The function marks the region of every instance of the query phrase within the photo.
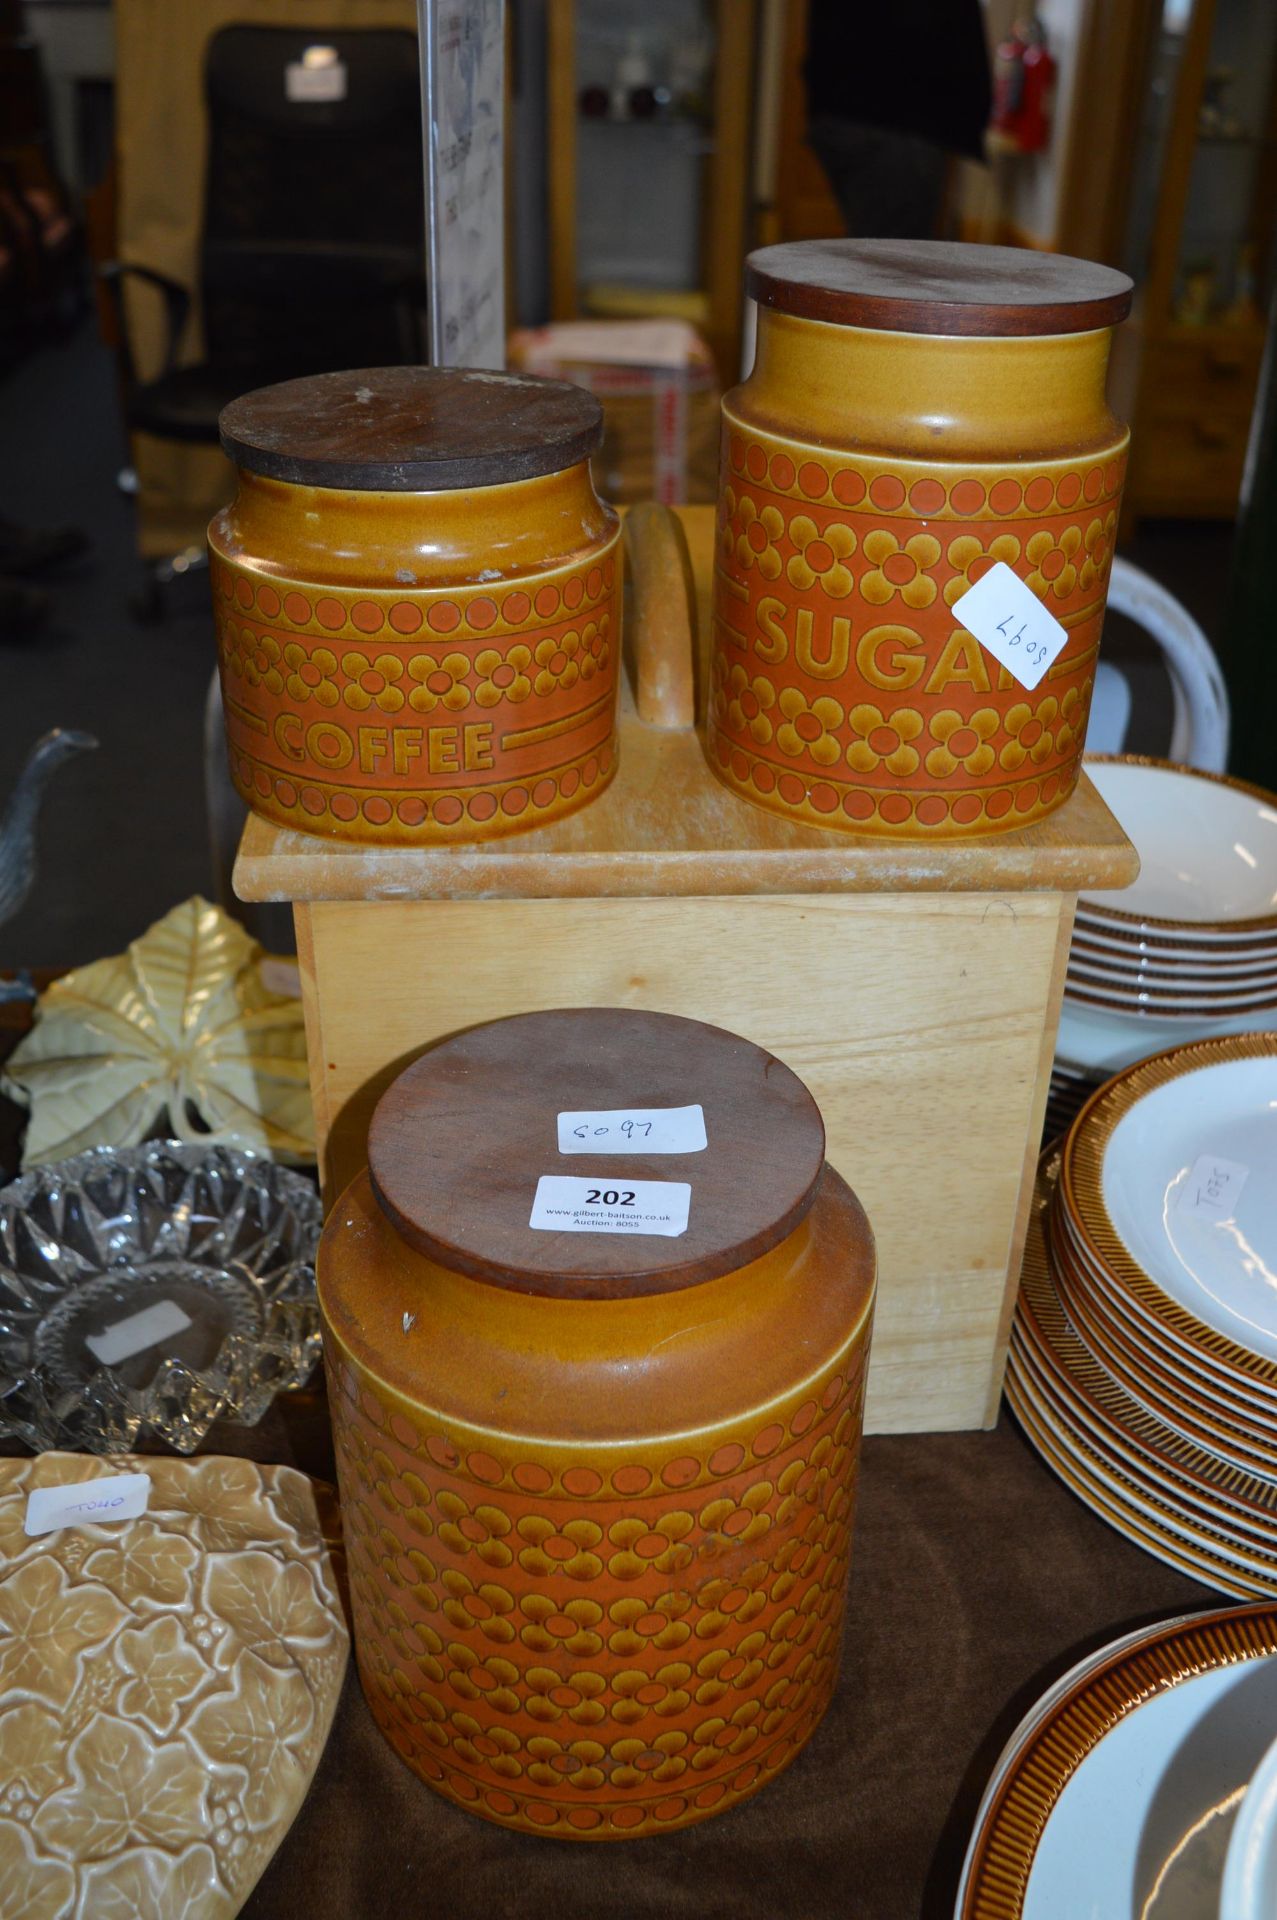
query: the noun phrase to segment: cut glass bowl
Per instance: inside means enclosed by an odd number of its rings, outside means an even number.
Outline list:
[[[130,1148],[96,1148],[64,1161],[39,1166],[0,1191],[0,1438],[17,1438],[40,1450],[56,1447],[99,1453],[123,1452],[154,1434],[185,1454],[197,1447],[215,1418],[255,1425],[279,1392],[305,1384],[319,1355],[320,1339],[313,1264],[323,1213],[310,1182],[251,1150],[161,1141]]]

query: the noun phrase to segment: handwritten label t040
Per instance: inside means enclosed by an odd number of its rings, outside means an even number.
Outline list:
[[[691,1188],[690,1183],[638,1180],[585,1178],[547,1175],[539,1179],[529,1224],[533,1229],[566,1232],[596,1232],[677,1237],[686,1231],[689,1219]]]
[[[29,1496],[23,1530],[28,1537],[76,1525],[98,1525],[132,1520],[146,1512],[151,1484],[149,1476],[143,1473],[133,1473],[34,1489]]]
[[[954,617],[1027,689],[1034,689],[1065,646],[1069,634],[1006,562],[998,561],[953,606]]]
[[[698,1104],[675,1108],[646,1109],[636,1108],[558,1113],[558,1148],[562,1154],[678,1154],[702,1151],[708,1146],[702,1105]]]

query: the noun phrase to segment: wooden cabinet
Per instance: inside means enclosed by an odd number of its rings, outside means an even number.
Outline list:
[[[1127,510],[1132,515],[1231,517],[1237,509],[1272,283],[1274,215],[1277,211],[1277,10],[1270,0],[1164,0],[1146,57],[1144,99],[1132,151],[1132,189],[1124,262],[1140,289],[1127,338],[1124,403],[1132,419],[1132,458],[1127,483]]]

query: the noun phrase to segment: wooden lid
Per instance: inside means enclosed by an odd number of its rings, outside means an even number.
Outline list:
[[[802,1082],[772,1054],[720,1029],[672,1015],[623,1009],[569,1009],[521,1015],[476,1028],[429,1050],[394,1082],[375,1110],[369,1137],[369,1171],[380,1206],[403,1238],[434,1261],[503,1287],[566,1298],[627,1298],[683,1288],[740,1268],[778,1243],[798,1225],[812,1204],[824,1170],[824,1128],[818,1108]],[[679,1237],[613,1232],[546,1231],[528,1224],[542,1175],[572,1176],[609,1190],[639,1181],[687,1182],[691,1189],[688,1229]],[[692,1106],[703,1107],[707,1147],[689,1153],[562,1154],[558,1147],[558,1114]]]
[[[786,243],[753,251],[746,261],[746,291],[764,307],[809,319],[864,328],[939,335],[1016,336],[1079,332],[1117,325],[1130,310],[1133,284],[1127,275],[1093,262],[1020,248],[931,241],[879,239],[834,239]]]
[[[602,408],[595,396],[569,383],[535,376],[481,370],[404,366],[322,374],[266,386],[241,397],[221,411],[219,426],[223,450],[240,468],[294,484],[357,491],[429,491],[485,487],[557,473],[588,459],[602,439]]]

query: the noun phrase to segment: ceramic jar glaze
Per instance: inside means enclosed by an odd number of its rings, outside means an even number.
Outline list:
[[[467,370],[397,368],[288,382],[245,397],[222,415],[223,445],[240,470],[237,497],[211,524],[209,541],[219,660],[232,778],[248,806],[280,825],[377,843],[422,844],[475,840],[543,824],[588,802],[612,777],[619,636],[619,522],[594,494],[587,461],[602,432],[598,401],[565,383]]]
[[[753,801],[804,823],[916,838],[981,834],[1026,825],[1062,804],[1080,768],[1129,437],[1105,405],[1110,328],[1130,307],[1130,280],[1103,267],[1015,250],[915,242],[845,241],[776,246],[749,256],[747,286],[759,303],[756,363],[747,381],[725,398],[708,755],[719,778]],[[953,604],[997,561],[1009,565],[1068,631],[1067,644],[1036,689],[1026,691],[953,616]]]
[[[567,1839],[621,1839],[674,1829],[734,1805],[795,1758],[826,1709],[837,1677],[874,1282],[872,1235],[853,1193],[823,1162],[823,1129],[807,1090],[769,1054],[693,1021],[606,1009],[522,1016],[479,1029],[428,1052],[387,1094],[372,1126],[371,1167],[337,1202],[320,1251],[319,1283],[360,1674],[374,1717],[409,1767],[453,1802],[508,1826]],[[540,1173],[567,1172],[622,1196],[638,1178],[690,1183],[690,1223],[683,1238],[534,1231],[527,1224]],[[702,1100],[709,1146],[703,1154],[601,1157],[556,1152],[556,1111],[624,1106],[627,1086],[646,1108]]]

